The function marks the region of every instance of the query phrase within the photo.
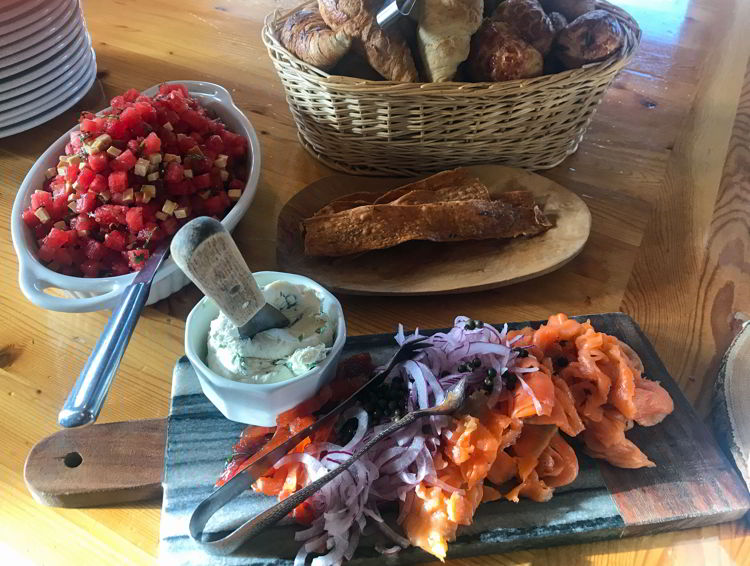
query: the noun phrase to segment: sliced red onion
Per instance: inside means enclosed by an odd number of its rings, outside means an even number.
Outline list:
[[[368,414],[361,406],[357,406],[346,412],[343,417],[343,422],[351,418],[356,418],[358,422],[357,430],[352,438],[342,449],[344,451],[348,451],[353,452],[353,448],[359,444],[367,431],[368,419]]]

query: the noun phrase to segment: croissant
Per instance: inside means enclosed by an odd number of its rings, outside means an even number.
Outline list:
[[[300,10],[287,19],[280,33],[280,40],[285,47],[299,58],[309,64],[324,70],[330,70],[346,54],[351,45],[351,38],[343,31],[335,32],[325,24],[324,20],[317,11],[305,10]]]
[[[417,43],[428,80],[433,82],[450,81],[455,77],[459,65],[466,60],[469,54],[471,37],[481,26],[484,7],[484,0],[431,0],[422,4],[418,19]]]
[[[354,47],[361,51],[370,65],[383,77],[391,81],[415,82],[418,77],[412,54],[406,42],[396,29],[385,30],[376,23],[376,11],[383,3],[376,0],[317,0],[320,14],[327,25],[337,32],[343,32],[352,37]]]

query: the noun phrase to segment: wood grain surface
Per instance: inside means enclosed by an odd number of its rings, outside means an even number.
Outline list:
[[[631,12],[645,31],[640,51],[605,96],[577,153],[544,175],[579,194],[593,211],[591,254],[582,254],[556,273],[500,290],[439,297],[388,298],[341,296],[351,334],[390,331],[398,322],[425,327],[445,327],[458,312],[486,320],[538,319],[560,310],[572,313],[626,310],[641,326],[701,417],[707,414],[716,367],[750,304],[750,275],[747,190],[750,168],[747,155],[750,132],[750,77],[745,76],[750,44],[750,2],[739,0],[622,0],[617,3]],[[279,83],[259,37],[263,18],[272,9],[293,7],[295,0],[110,0],[88,0],[83,7],[97,55],[100,80],[78,107],[42,126],[0,142],[0,265],[0,432],[4,442],[0,457],[0,553],[10,564],[157,564],[159,503],[129,504],[104,509],[56,509],[39,506],[30,496],[23,481],[23,462],[32,445],[57,429],[55,416],[103,327],[109,313],[74,315],[43,311],[26,302],[17,287],[17,263],[8,237],[10,206],[23,177],[39,155],[72,124],[81,108],[103,108],[107,99],[129,87],[144,88],[167,79],[204,79],[225,85],[257,129],[263,150],[262,176],[255,202],[234,233],[252,271],[275,268],[276,219],[285,202],[304,186],[331,173],[301,147]],[[750,532],[743,522],[629,539],[458,560],[462,566],[491,564],[549,566],[580,564],[600,566],[719,565],[750,564]],[[201,295],[191,286],[143,313],[99,421],[103,422],[162,417],[167,414],[172,365],[182,353],[184,316]],[[560,285],[561,271],[568,270],[568,284]]]
[[[523,190],[530,191],[553,225],[548,231],[530,238],[451,242],[412,241],[392,248],[337,258],[312,258],[304,254],[304,237],[301,231],[301,222],[332,201],[351,194],[355,186],[357,192],[383,193],[406,184],[405,179],[335,175],[323,178],[305,187],[289,200],[279,213],[276,248],[278,269],[311,277],[333,291],[369,295],[411,295],[457,293],[492,289],[530,279],[553,271],[563,266],[580,253],[589,237],[591,224],[591,213],[582,199],[558,184],[532,172],[495,165],[481,165],[466,168],[487,187],[492,199],[506,191]],[[635,214],[641,212],[637,209],[628,212]]]

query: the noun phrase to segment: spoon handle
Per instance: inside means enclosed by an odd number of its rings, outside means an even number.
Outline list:
[[[114,308],[108,321],[63,406],[58,415],[58,423],[65,428],[82,426],[96,421],[109,391],[110,387],[141,313],[147,301],[153,278],[168,252],[166,245],[161,245],[153,254],[131,284],[126,287],[118,303]]]
[[[171,244],[171,253],[175,262],[202,291],[216,302],[220,309],[237,327],[241,327],[251,320],[266,303],[265,299],[235,242],[224,226],[218,221],[209,217],[199,217],[185,224],[174,237]]]

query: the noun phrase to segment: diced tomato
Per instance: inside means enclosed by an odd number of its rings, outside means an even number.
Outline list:
[[[85,193],[79,197],[76,203],[76,212],[81,213],[86,213],[93,212],[96,206],[97,202],[97,198],[95,193],[89,191]]]
[[[96,174],[94,178],[89,186],[89,190],[98,193],[100,193],[108,189],[108,183],[107,178],[100,174]]]
[[[110,167],[115,171],[127,171],[133,168],[137,160],[136,156],[134,154],[131,150],[132,149],[128,149],[123,152],[111,162]]]
[[[238,189],[242,190],[245,186],[245,182],[238,179],[233,179],[231,180],[230,180],[228,185],[229,189]]]
[[[201,133],[207,132],[209,128],[208,127],[208,121],[205,117],[201,115],[195,110],[188,109],[183,113],[181,113],[181,118],[187,123],[189,127],[194,129]]]
[[[35,215],[33,210],[31,208],[27,208],[22,212],[22,217],[25,223],[30,227],[34,227],[40,224],[39,218]]]
[[[77,180],[78,185],[82,189],[88,189],[96,174],[92,169],[86,167],[80,171]]]
[[[96,240],[92,239],[88,239],[83,242],[82,248],[84,251],[86,257],[92,260],[99,261],[103,259],[107,254],[107,248],[100,242]]]
[[[109,161],[106,153],[97,153],[88,156],[88,164],[91,169],[96,173],[100,173],[106,170],[109,166]]]
[[[174,91],[179,91],[182,95],[186,97],[188,96],[188,92],[184,85],[177,83],[171,84],[161,84],[159,88],[159,94],[165,95],[170,93]]]
[[[149,222],[138,234],[138,239],[142,241],[149,242],[156,242],[163,239],[167,236],[162,229],[155,223]]]
[[[190,136],[183,134],[177,134],[177,143],[181,152],[185,152],[199,144]]]
[[[130,272],[130,268],[126,260],[122,259],[118,259],[113,261],[110,268],[114,276],[115,275],[122,275],[126,274]]]
[[[118,119],[109,120],[106,130],[109,135],[115,140],[126,140],[129,136],[129,131],[128,127],[125,123]]]
[[[128,179],[126,171],[115,171],[110,173],[108,177],[108,186],[110,191],[117,192],[121,193],[127,189],[128,183]]]
[[[79,169],[77,165],[71,165],[67,165],[65,178],[67,182],[73,182],[76,180],[79,173]]]
[[[95,120],[89,119],[82,119],[80,125],[80,131],[86,133],[93,135],[100,134],[99,125]]]
[[[210,172],[210,177],[211,187],[216,188],[223,188],[224,183],[221,177],[221,171],[217,168],[212,168]]]
[[[125,249],[126,241],[126,237],[124,233],[118,230],[113,230],[106,234],[104,241],[104,245],[109,248],[118,251],[122,251]]]
[[[54,255],[54,260],[61,265],[66,266],[72,265],[73,261],[72,255],[68,249],[64,248],[56,248]]]
[[[143,138],[150,133],[152,129],[145,121],[141,121],[135,126],[131,128],[132,133],[139,138]],[[139,142],[143,140],[139,140]]]
[[[69,243],[70,239],[68,231],[63,230],[53,227],[48,234],[45,239],[45,245],[52,248],[59,248]]]
[[[210,174],[204,173],[193,178],[193,185],[195,189],[199,191],[207,189],[211,186],[211,179]]]
[[[34,211],[41,207],[50,207],[52,203],[52,194],[46,191],[38,191],[31,194],[31,209]]]
[[[161,140],[155,132],[151,132],[144,140],[144,154],[148,155],[160,152],[161,148]]]
[[[166,100],[167,103],[172,110],[180,116],[184,113],[189,109],[188,105],[180,91],[172,91],[168,96]]]
[[[170,236],[177,232],[179,226],[178,221],[175,217],[171,216],[161,223],[162,229]]]
[[[134,102],[140,95],[139,91],[134,88],[130,88],[122,95],[125,101],[130,102]]]
[[[211,150],[217,153],[221,153],[224,149],[224,143],[220,136],[214,134],[209,137],[206,141],[206,146]]]
[[[101,263],[97,261],[88,259],[82,262],[80,267],[84,277],[93,278],[98,277],[100,270],[101,272],[102,267]]]
[[[112,98],[110,102],[111,107],[116,110],[123,110],[127,105],[125,98],[121,94]]]
[[[149,256],[149,250],[141,248],[139,249],[135,249],[127,251],[127,253],[129,267],[135,271],[140,271],[144,266]]]
[[[39,254],[39,258],[46,262],[50,262],[54,260],[56,248],[51,247],[45,244],[43,244],[39,249],[38,256]]]
[[[119,117],[121,122],[128,128],[133,128],[141,122],[141,116],[137,109],[133,107],[126,107],[122,112]]]
[[[53,220],[57,221],[62,219],[69,213],[67,195],[65,194],[61,194],[54,198],[51,206],[48,210],[48,212],[51,216]]]
[[[79,237],[83,237],[88,235],[97,229],[97,223],[86,214],[82,214],[70,220],[71,228],[76,230]]]
[[[169,183],[174,183],[178,182],[182,180],[184,175],[184,170],[182,165],[178,163],[174,162],[170,162],[167,167],[165,174],[165,181]]]
[[[105,226],[109,226],[117,224],[125,224],[126,220],[125,218],[127,207],[125,206],[108,204],[99,206],[94,212],[94,218],[98,224]]]
[[[126,221],[128,228],[133,234],[137,234],[144,226],[144,220],[143,207],[137,206],[128,209],[126,213]]]

